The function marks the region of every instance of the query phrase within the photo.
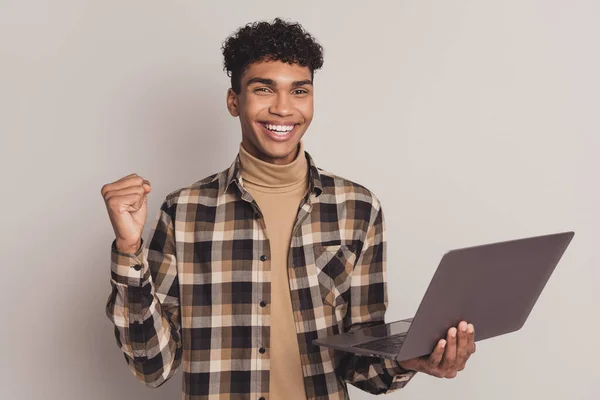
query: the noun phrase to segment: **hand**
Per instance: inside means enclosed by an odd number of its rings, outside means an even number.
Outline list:
[[[399,363],[404,369],[422,372],[440,378],[452,378],[456,377],[458,371],[462,371],[465,367],[466,363],[469,358],[476,350],[476,345],[474,341],[474,326],[465,321],[461,321],[456,328],[454,327],[449,328],[446,340],[442,339],[439,341],[434,350],[430,355],[406,360]]]
[[[136,251],[141,246],[141,238],[147,215],[147,195],[151,190],[150,182],[146,180],[134,173],[124,177],[114,182],[104,185],[101,190],[113,229],[116,236],[116,244],[118,250],[131,253]]]

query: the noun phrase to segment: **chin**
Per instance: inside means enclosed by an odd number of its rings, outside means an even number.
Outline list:
[[[274,158],[284,158],[297,149],[298,142],[293,142],[289,142],[281,143],[267,143],[265,148],[260,149],[262,153]]]
[[[269,158],[276,159],[283,159],[287,158],[291,154],[295,154],[297,147],[299,142],[295,140],[291,140],[284,142],[273,142],[266,138],[261,138],[258,144],[257,149],[260,153]]]

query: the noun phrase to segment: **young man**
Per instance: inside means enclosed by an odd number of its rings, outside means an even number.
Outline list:
[[[183,365],[183,399],[348,399],[347,382],[372,394],[387,393],[402,387],[419,371],[439,377],[454,377],[474,351],[473,326],[462,321],[458,329],[452,327],[430,356],[401,362],[355,355],[312,345],[313,339],[383,323],[387,304],[386,279],[386,245],[383,213],[379,199],[363,186],[317,167],[301,141],[313,118],[314,72],[323,65],[322,47],[299,25],[276,19],[271,23],[263,22],[243,26],[223,44],[223,55],[231,86],[227,94],[227,107],[232,116],[240,118],[242,137],[238,155],[229,168],[166,195],[146,247],[141,236],[147,213],[146,205],[151,183],[134,173],[102,187],[102,192],[116,236],[111,249],[111,293],[105,309],[115,328],[115,337],[133,374],[150,387],[159,387]]]

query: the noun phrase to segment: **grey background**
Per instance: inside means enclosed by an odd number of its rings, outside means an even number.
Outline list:
[[[181,372],[158,390],[147,389],[130,374],[103,310],[109,291],[109,248],[113,235],[99,188],[133,171],[152,181],[148,221],[154,220],[165,194],[230,166],[241,139],[238,120],[230,117],[224,105],[228,79],[222,69],[220,43],[242,23],[279,16],[301,22],[325,47],[325,65],[315,76],[315,118],[305,137],[306,148],[321,167],[368,186],[381,199],[388,222],[389,321],[413,315],[442,254],[448,249],[572,229],[577,233],[522,331],[482,342],[465,370],[451,381],[419,375],[404,389],[386,397],[392,399],[600,399],[600,376],[598,343],[600,292],[598,244],[600,199],[598,187],[600,60],[598,50],[600,6],[597,1],[473,1],[302,2],[100,1],[0,1],[0,112],[2,191],[2,366],[0,396],[4,399],[179,399]],[[352,388],[352,399],[366,399],[370,396]]]

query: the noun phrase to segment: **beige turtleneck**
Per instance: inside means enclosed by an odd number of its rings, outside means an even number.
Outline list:
[[[297,337],[291,302],[287,269],[288,254],[293,226],[296,218],[298,207],[308,188],[308,163],[305,155],[302,141],[300,141],[297,156],[290,164],[278,165],[265,162],[248,153],[241,143],[239,149],[241,173],[244,186],[256,201],[263,214],[269,240],[271,253],[271,303],[266,307],[270,307],[271,336],[270,341],[270,384],[269,395],[270,399],[306,400],[305,390]]]

